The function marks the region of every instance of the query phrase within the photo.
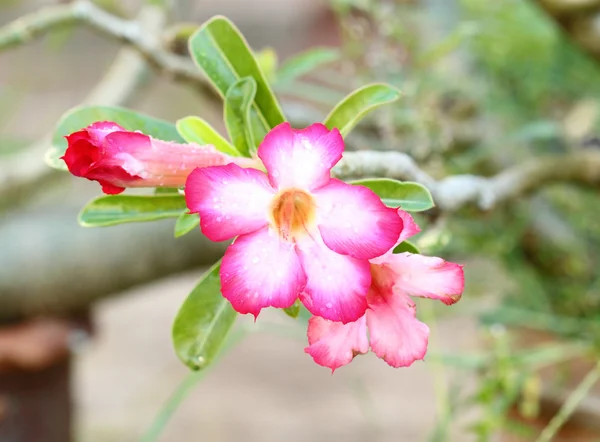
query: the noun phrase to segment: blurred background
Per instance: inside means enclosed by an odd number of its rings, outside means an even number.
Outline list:
[[[462,301],[452,307],[417,301],[419,317],[432,328],[428,357],[406,369],[393,369],[370,353],[332,374],[304,354],[306,325],[271,310],[254,322],[242,317],[233,334],[241,339],[200,379],[190,376],[173,352],[169,331],[177,310],[204,270],[220,256],[226,245],[209,243],[199,232],[174,240],[171,221],[93,229],[79,228],[76,217],[81,206],[100,193],[99,185],[48,169],[42,160],[54,126],[64,112],[81,103],[123,105],[170,121],[196,114],[223,130],[221,104],[210,92],[149,66],[137,52],[82,25],[67,21],[22,44],[10,43],[9,28],[0,29],[0,442],[70,442],[81,442],[149,441],[534,441],[561,409],[561,429],[551,441],[600,441],[600,386],[593,387],[600,374],[596,349],[600,336],[600,230],[598,189],[549,181],[541,190],[483,211],[472,205],[450,213],[435,209],[416,217],[425,232],[416,239],[423,253],[465,264],[467,288]],[[405,93],[402,100],[365,120],[347,140],[347,149],[399,150],[412,156],[423,169],[438,179],[455,174],[494,175],[508,167],[553,156],[600,150],[600,0],[185,0],[157,1],[167,22],[154,31],[166,49],[186,58],[185,37],[193,27],[218,13],[232,18],[258,54],[290,119],[298,127],[321,120],[346,93],[370,81],[388,81]],[[0,0],[0,27],[23,16],[49,17],[68,1]],[[278,64],[316,45],[336,49],[299,70],[278,75]],[[97,5],[117,17],[142,20],[145,6],[142,1],[95,0]]]

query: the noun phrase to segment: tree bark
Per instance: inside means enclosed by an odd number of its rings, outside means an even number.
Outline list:
[[[0,322],[42,314],[60,314],[83,309],[98,299],[165,276],[213,263],[222,256],[228,243],[214,243],[205,238],[199,230],[177,239],[173,237],[173,220],[166,220],[154,222],[126,224],[107,228],[81,228],[76,221],[76,210],[43,211],[43,220],[38,212],[21,213],[6,217],[0,225]]]

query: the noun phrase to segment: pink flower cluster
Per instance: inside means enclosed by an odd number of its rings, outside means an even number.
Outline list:
[[[331,177],[331,168],[342,158],[344,143],[338,129],[330,130],[319,123],[298,131],[285,122],[273,129],[261,143],[257,154],[267,172],[256,169],[257,160],[228,157],[210,146],[179,145],[153,139],[145,135],[126,131],[112,123],[99,123],[67,137],[69,146],[64,158],[72,174],[99,181],[106,193],[119,193],[125,187],[181,186],[185,177],[185,197],[190,212],[200,214],[202,232],[213,241],[234,240],[226,251],[220,270],[222,294],[238,312],[258,315],[264,307],[289,308],[299,299],[314,316],[309,320],[307,353],[319,364],[335,370],[371,348],[376,355],[395,367],[407,366],[425,356],[429,331],[427,326],[416,319],[413,296],[437,299],[449,305],[459,300],[464,288],[463,266],[437,258],[408,253],[392,254],[393,247],[420,231],[411,216],[402,210],[386,207],[377,195],[365,187],[348,184]]]

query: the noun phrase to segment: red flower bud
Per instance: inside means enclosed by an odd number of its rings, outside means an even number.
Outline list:
[[[109,194],[118,194],[128,187],[167,187],[172,188],[183,187],[190,172],[198,167],[225,165],[233,162],[241,166],[254,166],[255,161],[247,158],[233,157],[220,152],[213,145],[181,144],[159,140],[138,132],[128,131],[113,122],[97,122],[79,131],[67,136],[68,148],[62,158],[73,175],[100,182],[103,192]]]

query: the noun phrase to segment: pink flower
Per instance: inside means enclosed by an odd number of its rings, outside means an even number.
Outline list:
[[[138,132],[127,131],[115,123],[109,122],[98,122],[66,137],[68,144],[67,150],[62,158],[73,175],[100,182],[103,192],[109,194],[117,194],[123,192],[126,187],[182,187],[193,168],[227,164],[234,161],[249,166],[256,163],[246,158],[234,158],[219,152],[211,145],[201,146],[194,144],[180,144],[155,139]]]
[[[429,330],[427,326],[416,319],[415,305],[410,296],[438,299],[447,305],[451,305],[459,300],[464,288],[464,275],[462,265],[446,262],[440,258],[408,253],[394,254],[390,252],[371,261],[372,282],[367,296],[368,308],[364,316],[351,323],[333,322],[317,316],[310,318],[307,332],[309,345],[305,351],[312,356],[316,363],[334,370],[351,362],[355,355],[367,353],[370,346],[374,353],[393,367],[410,366],[414,361],[423,359],[427,349]],[[404,229],[399,241],[404,240],[420,231],[408,212],[398,211],[404,222]],[[367,339],[367,328],[370,335]]]
[[[239,313],[251,313],[256,317],[262,308],[270,306],[280,308],[290,307],[298,297],[312,314],[344,323],[354,321],[363,315],[367,306],[366,294],[372,282],[368,259],[384,254],[396,242],[402,230],[402,221],[397,215],[395,209],[387,208],[373,192],[364,187],[350,185],[330,177],[330,169],[341,159],[344,147],[343,139],[337,129],[330,131],[320,123],[301,130],[292,129],[288,123],[282,123],[269,133],[259,147],[258,156],[263,162],[269,175],[255,169],[244,169],[234,164],[198,169],[189,176],[185,190],[188,209],[200,214],[202,231],[212,241],[221,241],[238,237],[225,253],[220,270],[222,293]]]

